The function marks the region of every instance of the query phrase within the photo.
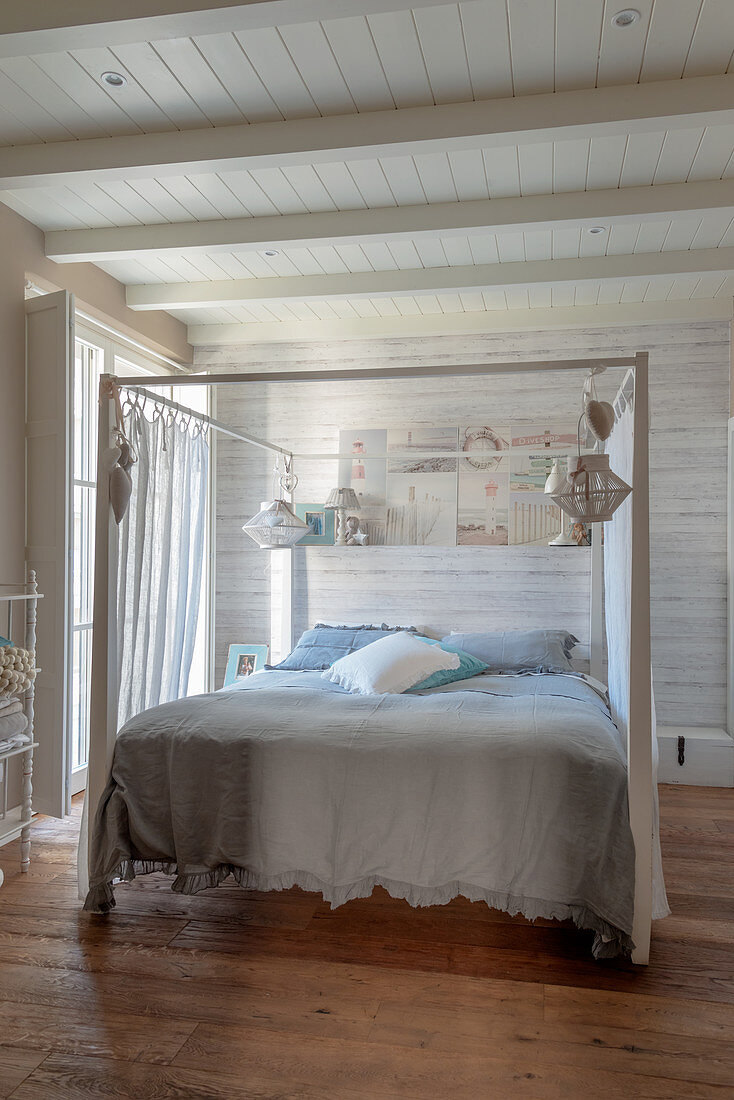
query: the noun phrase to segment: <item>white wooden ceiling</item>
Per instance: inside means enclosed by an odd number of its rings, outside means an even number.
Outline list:
[[[332,323],[362,317],[376,334],[383,318],[446,318],[482,313],[497,328],[497,311],[569,310],[630,304],[677,302],[711,303],[712,317],[733,294],[731,251],[717,263],[710,250],[734,248],[734,0],[631,0],[641,17],[625,30],[612,25],[621,0],[472,0],[457,4],[379,0],[270,0],[262,4],[200,1],[197,11],[176,17],[176,3],[154,0],[148,18],[106,23],[91,0],[76,0],[77,25],[33,23],[34,13],[0,11],[0,200],[48,232],[48,253],[59,260],[89,258],[124,283],[143,287],[251,281],[242,299],[206,309],[201,293],[169,309],[191,325],[194,340],[259,339],[275,325],[320,322],[324,336],[342,331]],[[510,286],[428,289],[411,271],[629,256],[629,267],[607,278],[604,269],[566,269],[557,281],[515,268]],[[414,234],[342,232],[343,219],[298,235],[298,245],[278,232],[292,217],[439,205],[447,213],[446,227]],[[605,232],[591,236],[588,212],[578,222],[548,206],[547,224],[538,224],[537,207],[525,226],[521,204],[510,228],[493,220],[492,202],[605,191],[593,219]],[[309,151],[314,119],[377,113],[368,143],[356,129],[352,155]],[[486,101],[486,140],[480,127],[460,140],[418,141],[436,111],[436,134],[447,133],[441,106]],[[406,271],[399,293],[349,295],[349,275]],[[701,270],[688,258],[678,271],[653,272],[636,258],[646,253],[701,253]],[[662,198],[619,214],[605,198],[622,189],[649,189]],[[509,102],[531,96],[539,123],[500,126]],[[319,300],[317,283],[303,283],[304,297],[282,280],[345,276],[344,290]],[[456,207],[484,200],[481,222],[462,234],[453,225]],[[381,147],[380,122],[398,125],[405,116],[406,140]],[[720,181],[712,199],[686,207],[686,194],[705,181]],[[264,218],[268,236],[247,248],[240,228]],[[155,163],[159,139],[194,151]],[[648,108],[664,80],[692,90],[690,107],[672,84],[661,87],[658,112]],[[113,90],[99,79],[109,69],[126,77],[125,87]],[[265,142],[269,155],[248,168],[244,161]],[[570,135],[559,105],[567,103],[576,128]],[[620,97],[583,91],[628,86]],[[195,245],[185,226],[206,222]],[[671,204],[663,186],[686,185]],[[172,226],[164,247],[152,227]],[[271,283],[264,301],[255,300],[259,281]],[[129,227],[152,228],[132,239]],[[216,156],[201,151],[216,141]]]
[[[47,230],[177,222],[415,205],[728,178],[734,179],[734,124],[673,131],[613,136],[444,153],[433,153],[219,173],[203,172],[144,179],[87,181],[1,193],[2,201]]]

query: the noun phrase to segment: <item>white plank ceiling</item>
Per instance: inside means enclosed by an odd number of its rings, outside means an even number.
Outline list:
[[[734,7],[729,0],[635,0],[642,19],[622,32],[609,21],[620,5],[617,0],[470,0],[460,3],[292,25],[10,58],[0,61],[0,93],[3,109],[0,142],[10,144],[262,122],[618,85],[730,72],[734,47]],[[128,84],[118,91],[99,84],[100,73],[111,70],[124,74]]]
[[[717,179],[734,179],[734,124],[685,130],[582,139],[448,153],[408,155],[337,163],[163,177],[159,179],[109,180],[0,192],[0,199],[46,230],[164,223],[417,205]]]
[[[62,51],[0,57],[0,163],[5,148],[123,137],[307,119],[590,89],[719,76],[733,72],[734,0],[634,0],[641,17],[625,30],[612,25],[621,0],[474,0],[376,12],[353,0],[347,17],[175,37],[163,33],[146,41],[120,41]],[[594,237],[583,227],[480,232],[282,248],[269,259],[262,250],[187,248],[100,260],[98,265],[128,285],[389,271],[732,247],[734,243],[734,120],[723,115],[718,122],[693,113],[689,125],[600,133],[516,144],[425,152],[397,149],[396,154],[337,161],[215,171],[196,163],[181,174],[147,172],[119,179],[103,172],[0,191],[0,200],[46,231],[143,226],[451,203],[707,181],[732,181],[731,205],[709,212],[657,214],[606,226]],[[630,278],[432,295],[239,305],[171,311],[195,326],[241,323],[255,327],[263,322],[372,317],[402,316],[709,299],[732,296],[731,274],[704,272],[636,279],[632,268]],[[104,71],[122,73],[127,83],[117,90],[100,81]]]

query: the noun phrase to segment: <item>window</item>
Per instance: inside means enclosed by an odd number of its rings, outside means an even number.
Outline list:
[[[103,349],[77,337],[75,344],[72,444],[73,448],[73,482],[72,503],[73,513],[71,605],[71,715],[70,744],[73,794],[75,773],[86,768],[89,720],[89,695],[91,680],[91,648],[94,558],[94,530],[96,486],[97,430],[96,409],[99,377],[103,371]]]
[[[140,375],[142,383],[146,376],[164,373],[159,364],[77,323],[76,327],[72,418],[73,486],[72,496],[73,522],[71,577],[71,614],[70,720],[71,794],[85,788],[89,737],[89,708],[91,675],[96,485],[98,390],[99,377],[103,372],[126,376]],[[208,689],[208,617],[206,613],[208,581],[206,575],[202,580],[202,599],[195,653],[189,688],[190,695],[203,692]],[[181,403],[206,411],[207,391],[196,387],[178,390],[174,385],[156,389]]]

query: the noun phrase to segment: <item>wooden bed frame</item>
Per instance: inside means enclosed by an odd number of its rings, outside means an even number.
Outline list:
[[[645,965],[649,961],[653,887],[653,740],[650,633],[648,365],[648,354],[640,351],[633,357],[504,363],[458,366],[395,367],[194,375],[176,376],[175,385],[231,385],[339,380],[353,381],[451,377],[566,370],[589,371],[592,367],[629,368],[622,386],[634,384],[633,428],[634,432],[631,560],[629,665],[628,782],[630,824],[636,851],[632,962]],[[109,775],[117,732],[117,643],[116,639],[117,533],[109,502],[109,482],[105,467],[105,453],[111,444],[114,386],[140,389],[142,378],[102,376],[100,381],[91,702],[87,804],[95,809]],[[593,539],[590,614],[590,668],[593,676],[602,677],[602,614],[603,582],[601,539]],[[291,552],[285,549],[282,564],[281,637],[287,641],[292,635],[292,579]],[[235,431],[188,408],[186,412],[247,443],[287,455],[291,453],[262,439]],[[144,386],[171,386],[170,376],[145,378]],[[174,403],[158,398],[163,403],[182,408]]]

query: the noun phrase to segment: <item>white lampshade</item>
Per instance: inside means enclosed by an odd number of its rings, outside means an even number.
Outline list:
[[[578,522],[590,523],[609,520],[620,505],[632,491],[631,487],[610,469],[608,454],[586,454],[575,460],[561,486],[550,496],[564,513]]]
[[[565,474],[561,465],[562,460],[555,457],[552,468],[546,480],[544,491],[547,494],[552,494],[558,491],[558,490],[565,480]]]
[[[297,517],[286,502],[278,499],[271,502],[243,525],[242,529],[262,548],[268,549],[292,546],[312,530],[312,526]]]
[[[331,490],[324,506],[327,509],[341,509],[358,510],[360,506],[358,498],[354,490],[350,487],[339,487]]]

